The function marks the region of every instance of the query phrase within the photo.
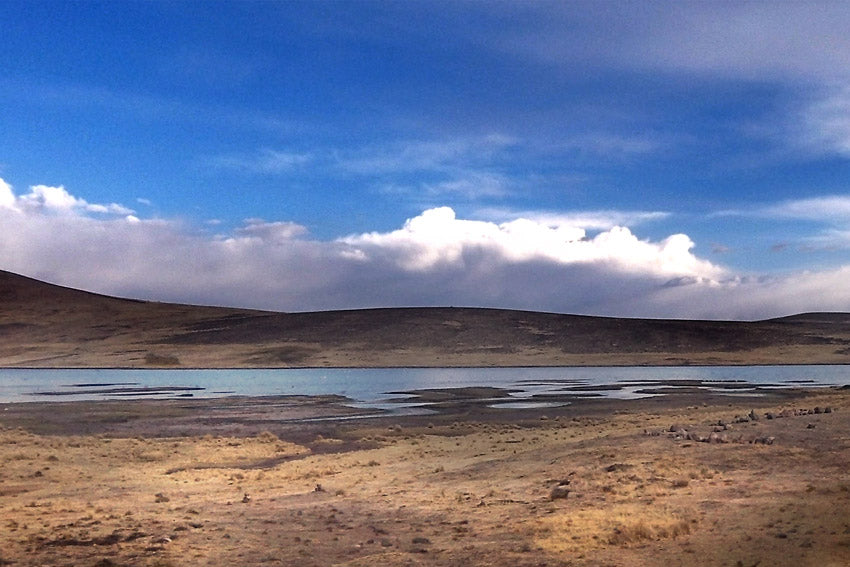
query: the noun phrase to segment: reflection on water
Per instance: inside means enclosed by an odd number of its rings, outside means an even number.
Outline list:
[[[112,369],[78,370],[0,369],[0,402],[57,401],[117,399],[168,399],[197,397],[311,395],[339,395],[348,398],[355,407],[420,413],[441,403],[479,403],[496,407],[552,407],[544,404],[567,404],[572,400],[587,398],[633,399],[695,390],[725,395],[757,395],[762,391],[780,388],[842,386],[850,384],[850,367],[838,365],[812,366],[682,367],[427,368],[376,369],[116,370]],[[432,395],[441,390],[441,396]]]

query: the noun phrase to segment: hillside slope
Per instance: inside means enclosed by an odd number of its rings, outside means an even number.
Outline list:
[[[60,287],[0,270],[0,367],[292,367],[629,365],[850,363],[850,314],[807,314],[759,322],[742,322],[624,319],[476,308],[396,308],[304,313],[275,313],[251,310],[171,304],[121,299]]]

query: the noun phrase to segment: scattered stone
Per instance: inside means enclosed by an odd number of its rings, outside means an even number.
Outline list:
[[[569,483],[561,483],[552,488],[550,495],[550,500],[562,499],[566,499],[571,491],[569,487]]]

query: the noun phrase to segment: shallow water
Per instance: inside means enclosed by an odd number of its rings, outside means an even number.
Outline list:
[[[503,395],[487,402],[500,407],[537,407],[554,402],[546,397],[570,398],[601,397],[631,399],[687,388],[731,395],[750,394],[773,388],[842,386],[850,384],[850,366],[836,365],[809,366],[627,367],[473,368],[325,369],[148,370],[84,369],[0,369],[0,402],[30,402],[115,399],[169,399],[194,397],[308,395],[342,395],[362,407],[383,408],[425,407],[427,403],[417,402],[409,394],[414,391],[488,387],[503,390]]]

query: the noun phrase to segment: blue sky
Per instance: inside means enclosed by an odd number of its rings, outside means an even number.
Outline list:
[[[705,2],[23,2],[0,2],[0,268],[100,292],[162,300],[236,305],[288,311],[406,305],[474,305],[609,315],[751,319],[811,310],[850,310],[850,37],[850,10],[845,3]]]

